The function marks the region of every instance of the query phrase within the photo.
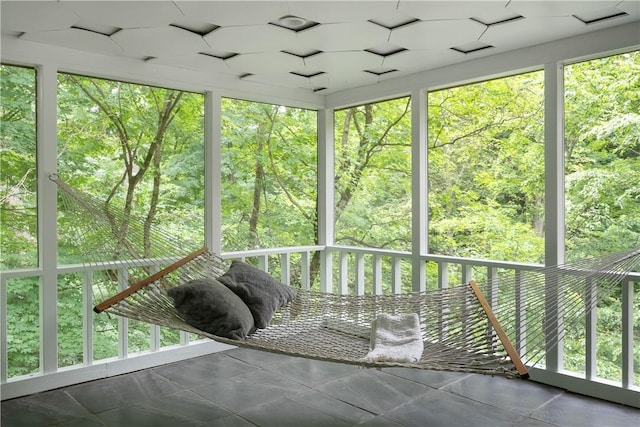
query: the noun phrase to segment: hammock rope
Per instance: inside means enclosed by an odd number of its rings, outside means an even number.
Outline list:
[[[528,378],[527,368],[543,361],[547,351],[561,344],[569,330],[584,321],[585,315],[614,290],[640,263],[640,249],[571,263],[508,274],[501,272],[490,280],[424,291],[384,295],[351,295],[327,293],[293,287],[295,299],[276,312],[268,328],[258,330],[242,341],[215,336],[195,328],[182,319],[166,292],[170,287],[201,278],[217,278],[227,270],[226,262],[201,244],[175,235],[139,220],[123,215],[121,211],[72,187],[53,174],[50,179],[57,184],[61,219],[74,227],[74,243],[81,249],[77,255],[93,273],[95,310],[189,332],[228,344],[296,356],[374,367],[398,366]],[[422,358],[414,363],[366,362],[362,359],[370,349],[370,327],[378,313],[399,314],[417,313],[420,317],[424,348]]]

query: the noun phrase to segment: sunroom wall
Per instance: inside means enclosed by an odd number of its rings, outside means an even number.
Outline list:
[[[219,169],[219,160],[221,97],[231,97],[319,110],[319,177],[319,244],[333,244],[332,183],[333,111],[338,108],[407,95],[412,95],[412,143],[413,229],[422,230],[426,227],[426,122],[426,91],[537,69],[546,69],[547,82],[560,81],[562,65],[579,60],[637,49],[640,44],[637,22],[572,38],[420,73],[401,79],[382,80],[378,85],[357,88],[326,96],[311,94],[307,91],[268,87],[239,80],[213,81],[205,73],[169,68],[123,58],[115,58],[41,45],[16,39],[2,40],[1,61],[7,64],[31,66],[38,70],[39,88],[38,92],[39,114],[38,128],[39,170],[39,189],[47,188],[46,176],[56,170],[55,144],[45,143],[56,139],[56,77],[58,72],[68,72],[205,93],[206,97],[206,182],[210,185],[206,198],[206,241],[213,250],[219,251],[219,217],[220,183],[214,171]],[[24,387],[12,389],[13,396],[121,373],[227,348],[212,342],[200,347],[185,347],[169,357],[152,353],[147,359],[119,360],[108,366],[87,366],[70,375],[70,371],[61,371],[55,366],[56,354],[55,305],[45,304],[41,316],[44,327],[41,347],[44,373],[52,376],[25,380]],[[556,188],[557,192],[547,191],[553,202],[546,200],[548,225],[556,224],[558,233],[548,233],[556,238],[547,240],[547,264],[562,262],[562,218],[560,218],[562,178],[560,172],[547,176],[549,188]],[[554,100],[555,107],[547,113],[545,122],[548,147],[557,147],[557,151],[547,153],[556,160],[549,167],[559,171],[562,141],[561,87],[549,87],[546,100]],[[414,284],[424,283],[424,265],[419,256],[428,250],[424,233],[413,233],[414,241],[412,247]],[[55,206],[55,192],[40,191],[39,196],[40,217],[39,229],[55,236],[56,216],[43,215],[43,206]],[[56,281],[56,256],[42,259],[40,278]],[[40,236],[40,253],[55,254],[55,241]],[[55,300],[55,286],[43,286],[43,300]],[[323,275],[330,275],[329,264],[325,261]],[[549,366],[561,364],[553,354]]]

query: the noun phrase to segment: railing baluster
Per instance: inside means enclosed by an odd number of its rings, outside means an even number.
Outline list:
[[[118,335],[119,339],[118,346],[118,356],[121,358],[127,358],[128,354],[128,319],[122,316],[118,316]],[[129,274],[126,268],[123,267],[119,269],[119,278],[118,291],[122,291],[128,286],[128,282]]]
[[[261,255],[259,256],[258,257],[258,268],[268,273],[269,273],[269,262],[268,264],[269,256],[267,255]]]
[[[339,269],[339,290],[340,294],[348,294],[348,258],[349,254],[345,251],[340,251],[340,255],[339,262],[340,262]]]
[[[309,290],[311,285],[310,282],[310,265],[311,257],[309,251],[305,251],[301,253],[301,270],[300,285],[302,289]]]
[[[402,292],[401,273],[401,262],[402,262],[401,258],[395,256],[391,258],[392,280],[392,292],[395,294],[399,294]]]
[[[597,289],[593,286],[591,278],[587,277],[585,280],[585,304],[586,308],[585,331],[585,377],[590,380],[595,378],[597,373],[596,368],[597,342],[596,329],[597,331],[597,308],[594,303],[595,301]]]
[[[372,261],[373,275],[373,293],[376,295],[382,295],[382,259],[380,255],[375,254]]]
[[[290,285],[291,281],[290,280],[290,253],[287,252],[280,255],[280,259],[281,273],[280,278],[281,282],[286,285]]]
[[[622,387],[628,389],[634,385],[634,363],[633,358],[634,328],[633,314],[634,306],[634,282],[630,280],[625,280],[622,284],[622,294],[621,298],[622,312]]]
[[[93,318],[94,313],[93,308],[93,277],[92,272],[85,272],[82,274],[83,318],[83,364],[90,365],[93,363]]]
[[[447,314],[446,300],[439,303],[438,312],[438,332],[440,340],[442,340],[446,337],[448,332],[447,327],[445,323],[445,317]],[[438,277],[437,281],[438,285],[438,289],[443,289],[448,287],[448,273],[449,263],[445,262],[437,262],[438,273]]]
[[[516,349],[519,354],[524,354],[526,350],[526,312],[524,308],[526,305],[526,290],[523,285],[523,271],[516,268],[514,277],[515,297],[515,345]]]
[[[356,253],[356,260],[355,266],[356,272],[355,271],[356,284],[356,295],[364,295],[365,291],[365,260],[364,253]]]

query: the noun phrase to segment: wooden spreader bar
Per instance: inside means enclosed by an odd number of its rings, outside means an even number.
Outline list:
[[[137,292],[148,285],[160,279],[201,255],[208,251],[208,247],[204,247],[191,253],[185,257],[179,260],[159,271],[136,283],[124,290],[102,302],[94,307],[93,312],[100,313],[105,310],[123,300],[129,296]]]
[[[530,377],[526,367],[501,326],[489,304],[476,282],[472,280],[468,283],[481,305],[484,311],[492,325],[509,356],[514,364],[517,371],[521,378],[526,379]]]

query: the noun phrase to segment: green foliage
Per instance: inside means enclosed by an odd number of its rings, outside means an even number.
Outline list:
[[[544,188],[543,99],[542,72],[535,72],[429,93],[428,97],[429,109],[428,125],[429,151],[428,155],[429,221],[429,245],[431,253],[528,262],[543,261],[544,245],[543,234]]]
[[[400,98],[393,100],[346,109],[335,112],[335,189],[336,193],[335,214],[335,242],[339,244],[403,250],[411,250],[411,141],[410,98]]]
[[[544,183],[543,82],[541,71],[428,93],[428,136],[429,246],[432,253],[540,263],[544,256]],[[202,242],[204,225],[204,95],[62,74],[58,78],[58,172],[72,185],[103,199],[129,217],[145,218],[188,241]],[[639,51],[565,67],[565,156],[567,260],[581,258],[636,246],[640,240],[640,72]],[[309,110],[230,99],[222,99],[222,244],[225,251],[314,244],[317,240],[317,113]],[[339,244],[405,250],[411,249],[411,128],[408,97],[339,110],[335,114],[335,242]],[[2,269],[37,266],[35,142],[35,70],[1,65],[0,133]],[[10,280],[7,294],[10,377],[39,371],[39,280],[30,278]],[[58,278],[59,366],[83,364],[83,297],[83,276],[69,274]],[[598,309],[598,376],[620,379],[620,296],[604,301]],[[118,356],[119,320],[96,314],[92,319],[94,360]],[[83,256],[70,230],[75,220],[61,207],[58,213],[59,263],[78,262]],[[575,327],[565,339],[565,368],[584,370],[584,328]],[[129,321],[129,352],[149,350],[149,326]],[[180,333],[161,327],[161,346],[179,344]],[[382,257],[383,287],[387,291],[391,282],[392,258]],[[106,294],[117,292],[114,284],[94,276],[94,292],[107,284]],[[427,265],[428,286],[435,286],[438,272],[434,264]],[[410,283],[410,265],[403,260],[400,273],[404,283]],[[269,272],[280,275],[279,259],[269,256]],[[365,257],[365,275],[371,283],[372,256]],[[633,346],[636,370],[640,365],[640,345]],[[314,253],[311,269],[317,272],[318,253]],[[634,327],[640,324],[640,311],[634,310]],[[293,268],[293,284],[302,272]],[[635,291],[635,306],[640,305],[640,292]],[[449,271],[450,277],[460,277],[460,271]],[[293,256],[292,263],[299,266],[299,256]]]
[[[38,278],[25,278],[19,279],[7,280],[7,353],[8,361],[7,372],[9,376],[17,376],[37,373],[40,368],[40,316],[39,312],[40,292],[40,282]]]
[[[222,170],[222,223],[223,249],[227,251],[314,244],[316,240],[317,160],[317,112],[308,110],[224,98],[222,104],[222,150],[221,154]]]
[[[2,244],[2,250],[0,254],[0,269],[26,268],[37,266],[38,259],[36,205],[36,178],[35,73],[34,69],[0,65],[0,152],[0,233]]]
[[[637,51],[572,65],[565,68],[565,118],[566,220],[567,259],[578,259],[637,247],[640,243],[640,180],[637,175],[640,167],[640,52]]]

